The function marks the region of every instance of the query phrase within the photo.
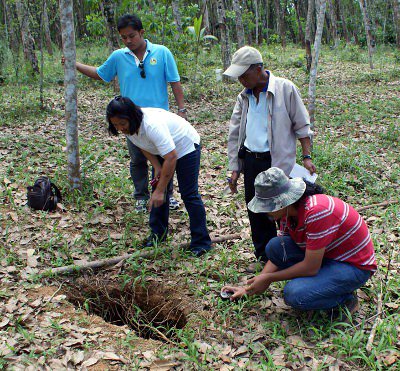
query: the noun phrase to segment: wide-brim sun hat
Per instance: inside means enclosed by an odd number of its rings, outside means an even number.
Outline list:
[[[231,64],[223,74],[235,78],[237,78],[242,75],[248,70],[251,65],[256,64],[263,63],[262,57],[260,52],[256,49],[252,47],[248,46],[244,46],[236,51],[233,56]]]
[[[306,188],[306,184],[302,178],[288,178],[282,170],[275,167],[269,169],[258,174],[254,182],[255,190],[255,196],[248,204],[248,209],[255,213],[265,213],[277,211],[286,207],[298,201],[303,195]]]

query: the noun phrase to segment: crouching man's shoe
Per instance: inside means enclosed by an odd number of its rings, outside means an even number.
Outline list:
[[[191,250],[191,253],[196,257],[200,257],[202,256],[211,250],[211,248],[206,248],[208,249],[202,248],[198,248],[200,249],[195,249]]]
[[[342,303],[341,305],[337,307],[332,309],[331,315],[331,319],[335,321],[342,322],[347,322],[351,320],[352,315],[358,311],[359,307],[359,302],[357,296],[353,293],[351,298]]]
[[[143,248],[152,247],[156,247],[166,239],[164,236],[164,238],[158,237],[158,236],[154,234],[151,234],[147,237],[140,243],[140,247]]]

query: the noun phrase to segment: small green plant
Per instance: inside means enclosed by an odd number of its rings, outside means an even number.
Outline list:
[[[199,18],[194,17],[193,22],[193,26],[187,27],[187,31],[192,37],[192,41],[194,48],[195,59],[194,68],[194,80],[196,81],[197,77],[198,63],[198,58],[200,50],[200,46],[206,42],[210,40],[218,41],[218,38],[212,35],[204,35],[206,29],[201,27],[202,25],[203,16],[201,14]]]

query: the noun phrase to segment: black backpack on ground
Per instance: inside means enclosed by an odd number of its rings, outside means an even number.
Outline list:
[[[27,196],[28,206],[36,210],[51,211],[55,210],[57,206],[57,203],[62,201],[62,197],[60,192],[56,185],[50,181],[49,177],[41,176],[35,182],[33,186],[27,186]]]

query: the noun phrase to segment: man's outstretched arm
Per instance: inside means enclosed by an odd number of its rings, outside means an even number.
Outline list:
[[[82,64],[84,63],[76,62],[76,67],[79,72],[91,78],[98,80],[102,80],[98,74],[97,73],[97,68],[93,66]],[[63,55],[61,59],[61,63],[64,67],[65,62],[65,58]]]
[[[97,71],[96,67],[88,65],[83,64],[79,62],[76,62],[76,67],[79,72],[91,78],[98,80],[102,80],[98,74]]]

